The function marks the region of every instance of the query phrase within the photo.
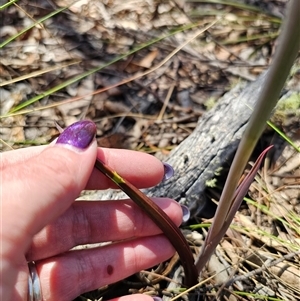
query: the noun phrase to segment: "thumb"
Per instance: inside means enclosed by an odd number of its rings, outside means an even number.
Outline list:
[[[25,252],[29,245],[33,235],[40,231],[43,227],[63,213],[72,203],[84,188],[92,171],[96,157],[97,147],[94,138],[96,132],[96,128],[95,124],[89,121],[80,121],[67,128],[60,136],[55,145],[50,145],[43,151],[37,155],[23,162],[4,167],[2,177],[3,188],[2,217],[2,234],[7,242],[17,243],[19,247],[24,247],[23,251]],[[6,252],[10,249],[8,243]]]

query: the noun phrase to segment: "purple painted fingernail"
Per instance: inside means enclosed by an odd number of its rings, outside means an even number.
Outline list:
[[[152,297],[154,301],[161,301],[163,300],[159,297],[155,296],[156,297]]]
[[[96,126],[92,121],[84,120],[83,121],[79,121],[75,123],[74,123],[65,129],[58,138],[56,144],[63,144],[72,146],[82,150],[87,148],[90,145],[94,138],[96,134]]]
[[[164,176],[162,180],[163,181],[165,181],[169,180],[172,176],[173,178],[174,173],[174,169],[173,168],[170,164],[163,162],[164,168]]]
[[[190,211],[188,207],[184,205],[180,204],[183,214],[182,219],[183,222],[187,222],[189,220],[190,216]]]

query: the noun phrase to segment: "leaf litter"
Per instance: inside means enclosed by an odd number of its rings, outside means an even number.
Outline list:
[[[29,30],[1,49],[0,73],[1,119],[1,151],[40,144],[47,144],[58,135],[55,122],[64,128],[78,119],[89,118],[97,123],[97,138],[100,146],[134,149],[151,153],[162,159],[192,132],[202,114],[226,92],[240,80],[253,81],[270,63],[286,1],[238,1],[256,9],[252,10],[232,5],[226,5],[226,1],[153,1],[84,0],[76,2],[66,10]],[[265,164],[250,189],[248,197],[242,206],[226,236],[217,249],[202,277],[210,280],[196,292],[203,300],[213,300],[217,298],[224,300],[300,300],[299,220],[300,202],[300,154],[268,130],[265,139],[276,146],[274,155]],[[75,300],[104,300],[122,294],[141,292],[152,295],[163,295],[165,300],[171,300],[178,295],[178,284],[182,278],[180,267],[175,259],[162,264],[156,268],[133,276],[117,284],[82,295]],[[71,78],[110,61],[141,44],[181,26],[194,22],[203,27],[216,19],[215,24],[169,59],[164,65],[143,77],[94,95],[90,95],[95,90],[111,86],[155,66],[195,33],[197,28],[186,30],[130,55],[115,63],[43,98],[29,106],[27,114],[9,115],[10,110],[19,104]],[[0,34],[1,43],[36,20],[61,7],[71,5],[72,1],[56,1],[40,1],[36,4],[18,0],[18,6],[12,5],[1,11],[2,27]],[[299,106],[289,110],[284,110],[272,120],[299,146]],[[197,253],[206,233],[205,229],[192,231],[185,229],[192,248]],[[295,97],[299,97],[299,61],[287,87],[298,91]],[[174,280],[152,281],[156,272]],[[79,100],[59,105],[55,105],[73,97],[83,97]],[[180,297],[185,300],[196,298],[194,293]],[[166,272],[172,266],[174,276]]]

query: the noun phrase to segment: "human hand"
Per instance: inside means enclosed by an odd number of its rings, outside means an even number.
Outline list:
[[[1,300],[27,300],[28,290],[28,261],[35,261],[40,281],[43,300],[71,300],[80,294],[117,281],[143,269],[150,267],[169,258],[174,253],[174,249],[153,222],[130,200],[97,202],[79,201],[73,202],[83,189],[104,189],[115,186],[101,173],[93,168],[97,157],[110,166],[122,176],[139,188],[153,186],[160,182],[164,176],[164,165],[152,156],[132,151],[97,148],[89,127],[91,123],[81,123],[77,126],[69,127],[68,139],[61,135],[58,140],[59,144],[24,149],[1,154],[2,198],[1,207]],[[168,198],[154,200],[172,219],[178,226],[181,222],[183,212],[177,203]],[[69,251],[74,246],[91,243],[107,242],[108,240],[116,243],[97,248]],[[142,295],[120,297],[119,300],[151,301],[151,297]]]

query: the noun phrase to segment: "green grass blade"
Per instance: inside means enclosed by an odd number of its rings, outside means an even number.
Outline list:
[[[14,3],[18,1],[19,0],[12,0],[0,6],[0,11],[4,10],[5,9]]]
[[[0,49],[9,44],[9,43],[22,35],[32,28],[39,24],[40,24],[52,17],[60,13],[66,9],[68,8],[66,7],[62,7],[64,8],[59,9],[55,11],[54,11],[38,20],[18,33],[9,38],[0,44]]]
[[[127,57],[128,56],[133,54],[158,42],[178,33],[192,28],[199,25],[194,23],[180,28],[167,34],[168,35],[161,36],[141,45],[130,51],[122,55],[121,55],[107,63],[100,66],[87,71],[80,75],[72,78],[46,91],[22,103],[11,109],[7,116],[11,113],[14,113],[43,98],[52,94],[90,75],[103,69],[104,68],[109,66]],[[1,116],[0,118],[7,117],[5,116]]]
[[[300,147],[299,147],[289,138],[280,130],[271,122],[269,121],[266,123],[276,132],[287,142],[298,152],[300,153]]]
[[[194,0],[192,1],[186,1],[189,2],[196,2],[212,4],[216,4],[229,6],[244,10],[260,13],[265,13],[258,7],[251,5],[246,4],[241,2],[224,0]]]
[[[265,39],[271,40],[277,37],[278,35],[278,33],[268,33],[266,34],[257,35],[241,37],[237,39],[233,40],[227,40],[222,42],[223,45],[229,45],[246,42]]]
[[[274,297],[264,296],[266,295],[261,295],[253,293],[244,292],[240,291],[234,291],[235,294],[241,296],[249,297],[250,298],[254,298],[256,300],[274,301],[284,301],[284,299]]]

